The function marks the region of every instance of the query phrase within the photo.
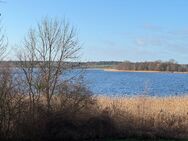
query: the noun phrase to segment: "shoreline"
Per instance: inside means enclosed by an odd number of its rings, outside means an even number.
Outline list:
[[[138,72],[151,73],[170,73],[183,74],[188,74],[188,72],[176,72],[162,71],[153,71],[139,70],[125,70],[111,69],[106,68],[101,70],[104,70],[102,71],[113,72]]]

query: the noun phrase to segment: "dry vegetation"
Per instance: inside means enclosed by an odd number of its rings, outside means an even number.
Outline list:
[[[3,140],[31,140],[29,141],[38,140],[94,140],[108,138],[128,138],[132,137],[137,138],[147,138],[151,139],[164,138],[187,138],[188,132],[188,97],[184,96],[180,97],[166,97],[166,98],[142,96],[138,97],[94,97],[90,91],[84,86],[83,82],[78,80],[74,83],[68,82],[62,84],[59,90],[58,86],[58,93],[52,96],[50,104],[50,111],[48,108],[45,95],[41,95],[39,99],[35,99],[35,103],[31,104],[30,98],[29,94],[24,92],[20,83],[20,79],[12,75],[11,71],[8,67],[0,70],[0,139]]]
[[[147,137],[152,138],[188,138],[188,96],[164,97],[155,97],[141,96],[139,97],[98,97],[98,104],[100,105],[101,109],[105,109],[110,115],[114,121],[116,126],[118,126],[120,135],[125,136]]]

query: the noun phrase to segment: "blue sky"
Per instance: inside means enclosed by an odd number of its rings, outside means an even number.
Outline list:
[[[14,50],[19,47],[19,45],[30,27],[34,27],[40,19],[47,16],[61,19],[65,18],[78,29],[78,34],[82,47],[81,53],[82,55],[82,61],[116,60],[124,61],[125,60],[138,61],[165,60],[174,59],[181,63],[188,63],[188,0],[6,0],[6,2],[1,5],[1,10],[3,22],[7,35],[9,38],[9,46],[13,52],[11,54],[9,58],[14,59]]]

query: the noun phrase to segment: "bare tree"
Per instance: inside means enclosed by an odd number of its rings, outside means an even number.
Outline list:
[[[11,94],[12,90],[12,79],[10,74],[10,70],[7,64],[3,63],[3,60],[6,54],[5,53],[7,48],[8,42],[8,40],[4,32],[4,29],[2,25],[2,21],[0,21],[0,137],[5,136],[9,133],[10,127],[10,121],[12,109],[13,105],[11,105],[11,101],[13,98]]]
[[[71,27],[69,23],[51,19],[45,18],[38,24],[36,29],[31,29],[26,37],[24,41],[22,50],[19,52],[18,57],[21,63],[21,69],[23,70],[25,77],[25,82],[27,85],[27,89],[29,97],[31,111],[33,109],[36,103],[42,95],[42,98],[44,98],[49,112],[51,108],[51,99],[63,82],[61,76],[66,69],[72,69],[73,65],[69,63],[78,57],[78,52],[80,48],[78,40],[76,35],[75,28]]]
[[[8,44],[8,40],[4,32],[4,29],[1,23],[3,22],[1,20],[0,23],[0,60],[2,60],[5,56],[7,54],[5,54]]]

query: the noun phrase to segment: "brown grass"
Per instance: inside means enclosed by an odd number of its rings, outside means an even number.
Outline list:
[[[99,96],[101,97],[97,97],[98,103],[101,107],[101,108],[114,106],[115,105],[120,109],[124,111],[128,111],[138,115],[139,109],[144,108],[144,110],[146,113],[151,115],[159,113],[162,111],[165,111],[169,113],[183,116],[187,116],[188,112],[188,96],[182,96],[164,97],[151,97],[147,96],[129,97],[107,97]]]
[[[133,136],[159,137],[170,138],[188,138],[188,96],[161,97],[150,97],[146,96],[132,97],[100,97],[96,98],[101,109],[108,111],[118,127],[120,132],[124,135]]]

